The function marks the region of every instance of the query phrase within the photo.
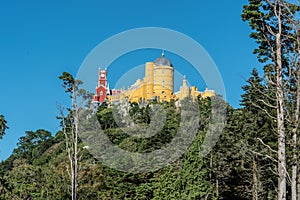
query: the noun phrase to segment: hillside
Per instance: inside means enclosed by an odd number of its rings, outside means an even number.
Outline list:
[[[245,133],[249,125],[253,126],[253,120],[259,120],[255,123],[264,123],[267,129],[268,123],[248,115],[245,109],[236,109],[226,106],[227,124],[217,144],[211,152],[205,157],[199,156],[201,145],[206,134],[211,117],[211,99],[198,100],[198,105],[200,109],[199,118],[199,128],[195,139],[186,152],[177,160],[164,168],[154,171],[137,174],[121,172],[106,166],[92,157],[87,149],[83,148],[84,144],[80,142],[80,154],[78,179],[79,183],[78,199],[251,199],[252,175],[255,170],[263,170],[262,175],[268,175],[269,183],[263,183],[264,191],[261,192],[266,196],[273,196],[275,185],[269,184],[276,181],[270,170],[261,168],[263,164],[267,164],[265,159],[249,152],[246,148],[253,148],[255,140],[251,145],[252,133]],[[47,130],[38,130],[34,132],[28,131],[25,136],[19,139],[18,147],[9,158],[0,164],[1,179],[0,190],[0,199],[70,199],[70,180],[67,155],[63,133],[59,131],[53,138]],[[178,129],[180,121],[180,109],[176,108],[174,102],[166,103],[153,103],[162,105],[166,109],[167,117],[165,126],[159,133],[152,137],[144,139],[129,136],[125,133],[112,122],[112,110],[106,106],[101,106],[96,114],[106,134],[114,144],[130,152],[150,152],[163,146],[171,141]],[[130,104],[131,117],[137,125],[144,125],[149,123],[149,106],[140,107],[136,104]],[[252,163],[257,162],[256,169]]]

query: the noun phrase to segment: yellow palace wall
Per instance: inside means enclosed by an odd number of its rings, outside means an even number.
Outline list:
[[[147,62],[145,69],[145,76],[142,80],[138,80],[127,90],[120,94],[116,95],[111,95],[107,97],[109,102],[121,101],[125,98],[132,102],[140,102],[143,100],[147,101],[156,98],[160,101],[169,101],[172,99],[177,99],[181,100],[190,95],[194,100],[199,96],[204,98],[208,97],[215,96],[215,91],[206,89],[207,90],[203,92],[199,92],[195,86],[189,87],[187,86],[187,82],[185,78],[184,78],[182,87],[181,87],[179,92],[174,96],[174,68],[171,66],[157,66],[152,62]]]

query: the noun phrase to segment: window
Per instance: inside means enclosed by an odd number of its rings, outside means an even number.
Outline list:
[[[164,89],[164,85],[165,81],[163,78],[162,82],[162,86]]]
[[[100,91],[100,96],[104,95],[103,94],[103,91]]]
[[[165,91],[162,91],[162,94],[165,94]]]

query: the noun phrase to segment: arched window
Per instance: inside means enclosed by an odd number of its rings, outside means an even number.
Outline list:
[[[103,91],[100,91],[100,96],[104,95],[103,94]]]

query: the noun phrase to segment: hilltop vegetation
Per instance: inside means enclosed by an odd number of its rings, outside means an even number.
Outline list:
[[[265,196],[274,196],[276,177],[272,173],[272,169],[269,160],[247,150],[247,148],[262,148],[255,138],[260,137],[271,145],[275,145],[269,128],[271,124],[270,120],[265,120],[262,111],[256,110],[248,111],[248,107],[235,110],[217,97],[213,97],[226,107],[227,124],[217,144],[209,155],[205,157],[199,157],[200,147],[206,134],[210,120],[211,112],[211,99],[199,99],[198,104],[200,111],[199,116],[200,120],[197,135],[192,144],[180,159],[162,169],[146,173],[136,174],[121,172],[110,168],[99,162],[84,148],[84,144],[80,143],[78,182],[78,199],[251,199],[251,192],[254,179],[253,172],[259,172],[259,176],[266,176],[260,187],[260,193]],[[47,130],[39,130],[35,131],[28,131],[25,136],[20,138],[18,146],[10,157],[0,164],[1,180],[0,199],[71,199],[71,192],[67,153],[65,147],[65,139],[63,134],[60,130],[53,138]],[[135,152],[148,152],[159,148],[163,145],[169,143],[176,133],[180,122],[180,111],[173,102],[153,103],[162,105],[167,112],[167,119],[164,128],[155,136],[145,139],[129,136],[114,124],[112,114],[112,109],[104,104],[98,109],[97,116],[106,134],[114,144],[128,151]],[[143,125],[149,123],[149,106],[140,107],[133,102],[130,106],[130,115],[136,124]],[[264,127],[260,136],[256,126]],[[246,92],[245,96],[249,97],[252,95]],[[264,165],[270,165],[270,168],[265,168]]]

